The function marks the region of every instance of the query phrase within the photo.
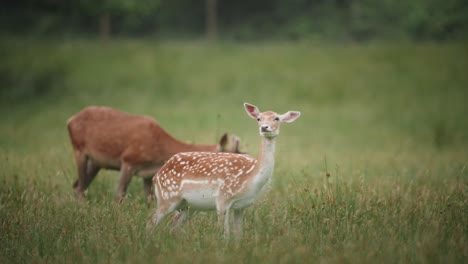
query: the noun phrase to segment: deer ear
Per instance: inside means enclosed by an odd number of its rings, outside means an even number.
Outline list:
[[[257,118],[260,113],[259,109],[255,106],[251,104],[247,103],[244,103],[244,107],[249,116],[253,118],[253,119],[257,119]]]
[[[240,145],[240,141],[239,137],[238,137],[234,135],[232,138],[232,152],[235,153],[241,154],[245,154],[245,153],[240,151],[239,146]]]
[[[290,123],[296,120],[301,114],[300,112],[296,111],[288,111],[288,112],[284,114],[279,116],[280,117],[280,121]]]
[[[228,137],[227,133],[224,133],[220,140],[219,145],[220,145],[222,149],[224,149],[228,141]]]

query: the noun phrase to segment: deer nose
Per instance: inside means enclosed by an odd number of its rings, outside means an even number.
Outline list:
[[[261,131],[264,132],[269,132],[270,130],[270,129],[269,125],[262,125],[261,127]]]

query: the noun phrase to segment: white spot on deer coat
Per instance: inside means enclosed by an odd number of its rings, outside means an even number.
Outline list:
[[[249,167],[249,170],[246,171],[246,174],[250,173],[255,167],[255,165],[252,165],[250,169]]]

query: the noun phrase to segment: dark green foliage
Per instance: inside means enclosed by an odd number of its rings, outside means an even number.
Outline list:
[[[218,25],[221,37],[237,40],[273,39],[288,39],[292,40],[318,38],[358,41],[365,41],[371,39],[386,39],[443,40],[457,38],[466,38],[468,34],[468,5],[466,0],[413,0],[405,1],[383,0],[379,1],[369,0],[252,0],[224,1],[218,0]],[[22,33],[35,34],[79,34],[94,35],[99,33],[103,17],[108,16],[110,33],[119,35],[200,36],[205,30],[205,1],[179,0],[140,1],[136,0],[100,1],[44,1],[22,0],[4,3],[0,12],[0,31],[12,34]]]
[[[67,85],[66,82],[67,76],[70,70],[69,62],[58,53],[43,54],[40,47],[32,51],[26,44],[21,44],[12,50],[10,44],[2,45],[0,53],[0,102],[5,103],[20,103],[26,101],[43,98],[49,96],[58,96],[66,92]]]

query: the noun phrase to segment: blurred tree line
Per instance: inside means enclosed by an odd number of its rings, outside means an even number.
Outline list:
[[[246,40],[270,38],[290,39],[315,38],[347,39],[359,41],[377,38],[408,38],[416,40],[434,39],[439,40],[468,37],[468,0],[283,0],[238,0],[234,1],[220,0],[102,0],[98,1],[88,0],[71,1],[55,0],[18,0],[3,2],[1,6],[0,29],[4,34],[69,35],[99,35],[104,38],[114,35],[123,36],[199,36],[205,33],[208,38],[214,39],[219,36],[226,39]]]

